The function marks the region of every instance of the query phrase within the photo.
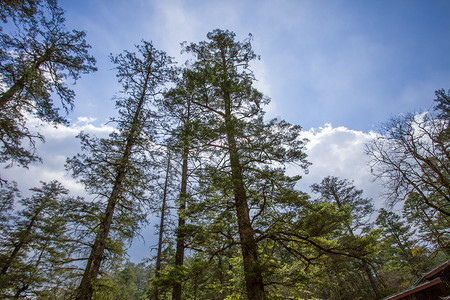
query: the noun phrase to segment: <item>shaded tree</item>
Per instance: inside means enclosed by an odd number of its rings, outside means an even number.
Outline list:
[[[120,263],[109,271],[108,273],[104,275],[103,285],[95,290],[93,297],[95,299],[105,299],[128,300],[139,300],[148,299],[145,295],[148,290],[148,282],[150,278],[151,270],[148,266],[143,263],[136,264],[128,261]]]
[[[312,192],[320,194],[320,199],[329,203],[333,203],[339,208],[346,206],[349,208],[352,217],[351,222],[346,224],[346,230],[343,234],[343,237],[349,240],[349,243],[352,243],[354,239],[358,239],[358,236],[362,236],[367,233],[370,228],[369,217],[374,210],[373,205],[373,201],[374,200],[362,197],[363,191],[356,189],[353,183],[345,179],[341,180],[336,177],[328,176],[322,180],[320,184],[314,184],[311,186]],[[373,271],[367,261],[366,255],[362,254],[360,255],[361,263],[360,268],[364,271],[376,298],[380,298],[381,296]]]
[[[63,123],[67,122],[64,117],[60,115],[58,106],[54,102],[55,97],[60,99],[61,107],[67,111],[73,108],[75,93],[67,84],[70,79],[77,80],[82,75],[96,70],[95,65],[95,60],[88,52],[90,47],[85,40],[86,32],[75,30],[69,30],[65,29],[63,10],[57,6],[56,1],[2,1],[2,19],[6,15],[12,15],[14,22],[10,26],[11,30],[0,30],[0,72],[1,76],[0,93],[0,162],[16,163],[25,166],[32,161],[39,160],[38,156],[34,152],[35,139],[43,140],[43,136],[30,130],[26,123],[30,114],[46,122]],[[29,146],[24,146],[23,142],[29,141]]]
[[[20,199],[20,203],[23,209],[19,211],[14,221],[9,224],[8,238],[3,239],[1,246],[0,265],[1,269],[0,276],[1,282],[0,287],[6,295],[17,297],[27,295],[45,296],[52,288],[62,288],[64,281],[74,269],[72,257],[73,252],[79,249],[81,241],[75,237],[70,229],[74,223],[74,216],[78,215],[78,210],[72,208],[82,206],[84,199],[69,197],[67,191],[57,180],[49,183],[42,183],[42,187],[31,189],[33,195],[29,198]]]
[[[164,99],[159,103],[160,113],[164,116],[163,120],[169,124],[165,129],[170,136],[170,151],[178,156],[180,161],[179,164],[181,168],[180,179],[179,194],[177,198],[178,223],[175,231],[176,237],[176,242],[174,262],[175,268],[181,269],[184,263],[185,249],[185,235],[187,202],[190,196],[188,189],[191,174],[190,165],[195,161],[197,162],[201,160],[202,145],[208,140],[207,130],[200,130],[200,121],[203,111],[193,105],[197,87],[190,70],[184,70],[181,77],[176,82],[176,86],[168,91],[164,96]],[[182,295],[181,283],[178,277],[173,282],[173,299],[181,299]]]
[[[158,280],[160,277],[160,273],[163,261],[163,247],[165,243],[165,237],[167,230],[168,224],[167,226],[169,207],[169,201],[171,177],[171,162],[171,155],[169,151],[167,154],[165,175],[163,176],[164,182],[162,187],[161,206],[159,210],[160,218],[158,229],[158,236],[157,251],[155,265],[155,272],[153,280],[151,297],[155,300],[159,300],[159,288],[157,285]]]
[[[187,90],[182,85],[182,81],[180,81],[178,85],[178,89],[173,89],[166,94],[164,104],[165,108],[178,118],[178,120],[181,124],[181,128],[177,128],[172,132],[180,132],[174,136],[179,145],[178,149],[181,153],[182,164],[181,169],[181,180],[180,191],[178,201],[178,221],[176,233],[176,249],[174,261],[174,265],[179,267],[184,265],[185,248],[184,229],[186,222],[184,214],[186,209],[186,205],[188,177],[188,162],[190,151],[191,129],[191,102]],[[173,292],[172,299],[180,300],[182,292],[181,287],[181,283],[177,279],[173,285]]]
[[[284,171],[283,165],[293,161],[306,168],[307,164],[303,150],[303,141],[298,138],[300,127],[276,120],[267,123],[263,121],[262,105],[267,104],[269,100],[252,86],[254,78],[249,66],[250,61],[256,58],[251,46],[250,37],[242,42],[234,41],[235,33],[218,29],[207,34],[208,41],[190,44],[185,47],[186,52],[194,54],[196,58],[191,69],[196,81],[196,97],[192,102],[204,112],[209,131],[216,135],[215,142],[208,145],[213,157],[213,161],[225,183],[231,188],[233,201],[230,203],[235,215],[235,223],[238,234],[244,270],[247,298],[252,299],[265,299],[263,268],[258,255],[258,241],[255,229],[256,220],[263,220],[265,211],[264,198],[252,194],[253,190],[252,179],[257,177],[263,182],[265,174],[272,172],[280,175],[279,178],[288,179],[281,175]],[[270,165],[280,166],[270,170]]]
[[[11,226],[14,220],[14,216],[13,212],[15,199],[20,195],[19,191],[17,187],[17,183],[13,182],[0,185],[0,245],[3,245],[7,239],[8,233],[12,231]]]
[[[386,255],[403,267],[409,269],[408,272],[414,274],[414,278],[419,278],[423,272],[430,268],[429,260],[420,251],[421,248],[418,241],[414,238],[415,232],[399,215],[385,209],[380,209],[377,219],[377,225],[382,229],[383,237],[382,241],[386,245],[382,248],[389,253]]]
[[[441,119],[448,120],[449,120],[450,116],[450,90],[446,92],[443,88],[439,90],[435,91],[436,98],[434,101],[437,103],[434,108],[437,113],[437,117]]]
[[[67,161],[67,167],[72,170],[75,177],[79,177],[90,193],[97,195],[104,199],[106,204],[90,254],[77,294],[76,299],[91,299],[93,291],[93,282],[98,276],[108,242],[113,222],[125,222],[120,230],[130,230],[127,234],[131,237],[142,219],[142,205],[148,201],[148,193],[151,177],[149,173],[152,162],[151,150],[155,148],[151,141],[153,134],[153,121],[151,107],[152,100],[162,92],[164,83],[170,79],[172,75],[171,59],[162,51],[155,49],[152,43],[143,41],[141,45],[136,46],[139,53],[125,52],[111,59],[117,66],[117,76],[123,87],[123,96],[117,98],[116,106],[119,110],[119,118],[112,120],[118,123],[118,130],[110,134],[109,139],[96,139],[90,138],[86,135],[80,135],[83,150],[88,154],[81,154]]]
[[[34,197],[24,199],[22,203],[26,208],[20,212],[23,218],[18,225],[16,237],[12,243],[12,251],[7,255],[2,263],[2,268],[0,274],[2,276],[6,274],[14,261],[22,251],[24,247],[27,247],[30,242],[34,239],[33,234],[35,230],[40,225],[36,224],[40,221],[49,221],[49,216],[43,217],[44,211],[49,210],[50,212],[54,211],[58,204],[58,197],[62,194],[67,194],[68,192],[56,181],[48,184],[43,183],[43,189],[35,188],[31,190],[35,192]]]
[[[354,234],[354,230],[364,230],[366,226],[370,226],[370,215],[374,212],[373,204],[373,200],[362,196],[363,191],[356,188],[352,182],[346,179],[342,179],[332,176],[328,176],[323,179],[320,184],[313,184],[311,187],[312,192],[320,194],[320,199],[330,203],[335,203],[338,207],[349,206],[352,216],[352,222],[347,229],[349,234]]]

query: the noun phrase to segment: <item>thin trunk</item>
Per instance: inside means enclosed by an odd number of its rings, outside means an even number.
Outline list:
[[[160,276],[161,265],[162,255],[162,248],[164,228],[166,205],[167,194],[169,178],[170,168],[170,164],[171,158],[169,152],[168,156],[166,172],[164,187],[163,194],[161,212],[161,217],[159,229],[159,234],[157,254],[155,268],[155,277],[157,280]],[[154,284],[153,300],[158,300],[159,294],[158,286]]]
[[[222,257],[220,253],[218,256],[218,267],[217,265],[218,271],[218,275],[217,273],[218,280],[221,286],[223,286],[225,282],[224,274],[223,269]],[[225,299],[226,297],[226,291],[224,288],[220,293],[220,299]]]
[[[97,235],[93,246],[77,293],[76,300],[87,300],[91,299],[93,292],[92,280],[97,278],[105,249],[108,235],[112,224],[115,207],[122,188],[123,181],[126,175],[126,166],[130,158],[132,149],[135,143],[135,138],[138,134],[138,128],[139,118],[145,99],[145,89],[141,95],[138,105],[131,124],[131,128],[127,139],[125,148],[114,182],[113,189],[109,198],[105,214],[100,224],[100,230]],[[145,86],[146,86],[148,79],[148,74],[146,79]]]
[[[187,114],[187,118],[184,127],[183,156],[182,168],[181,185],[179,201],[179,209],[178,216],[179,214],[178,224],[176,244],[175,266],[182,266],[184,263],[184,252],[185,248],[183,228],[186,222],[183,215],[186,208],[187,189],[188,173],[188,162],[190,138],[190,103],[188,100]],[[182,292],[182,288],[181,283],[177,282],[173,284],[172,300],[181,300]]]
[[[381,299],[381,296],[374,277],[370,269],[369,265],[366,261],[362,261],[362,266],[365,273],[370,283],[373,292],[377,299]],[[341,203],[340,199],[335,190],[334,189],[331,191],[334,198],[339,209],[342,207],[343,203]],[[354,237],[353,229],[352,229],[350,225],[347,225],[347,229],[352,237]]]
[[[39,215],[42,211],[43,210],[45,205],[43,203],[36,211],[26,228],[24,233],[20,236],[18,243],[15,246],[10,256],[9,256],[1,270],[0,277],[5,275],[7,272],[12,263],[19,253],[22,248],[29,242],[30,234]]]
[[[33,281],[33,272],[30,272],[30,276],[27,281],[29,281],[27,283],[23,283],[21,287],[17,289],[16,293],[14,297],[15,298],[21,298],[20,295],[28,289],[30,285]],[[49,243],[49,242],[48,238],[47,240],[43,247],[35,264],[34,268],[37,269],[43,257],[45,250],[46,250]]]
[[[412,254],[412,250],[408,245],[403,243],[401,238],[400,238],[399,234],[397,234],[393,227],[393,225],[388,221],[389,228],[391,229],[392,235],[398,246],[402,252],[405,259],[407,260],[408,264],[407,264],[413,274],[417,277],[421,277],[421,275],[420,271],[416,269],[416,264],[413,262],[414,258]]]
[[[368,264],[364,261],[363,262],[363,268],[365,272],[370,283],[372,289],[376,297],[376,299],[381,299],[382,297],[377,286],[375,279],[372,273]]]
[[[339,270],[339,268],[337,268],[336,263],[333,261],[332,260],[331,267],[333,269],[335,276],[335,278],[331,278],[330,273],[328,272],[326,272],[330,281],[337,281],[338,284],[336,285],[334,289],[338,296],[340,300],[344,299],[344,295],[343,290],[345,285],[341,278]],[[330,294],[327,295],[330,296]]]
[[[231,170],[231,176],[235,200],[238,224],[244,268],[247,294],[248,298],[254,300],[261,300],[265,299],[264,286],[262,274],[258,259],[257,248],[257,244],[251,224],[249,213],[246,190],[245,189],[241,165],[237,148],[233,122],[231,108],[231,98],[229,92],[224,91],[225,111],[225,125],[229,151]]]

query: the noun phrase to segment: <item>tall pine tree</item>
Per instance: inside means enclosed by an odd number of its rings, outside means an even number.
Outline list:
[[[153,99],[163,92],[163,85],[173,76],[172,60],[162,51],[155,49],[152,43],[143,41],[141,45],[136,46],[139,53],[125,52],[111,59],[117,66],[117,76],[123,87],[122,96],[118,97],[116,105],[119,110],[119,117],[113,120],[118,124],[117,131],[113,132],[108,139],[96,139],[90,138],[86,135],[80,135],[83,150],[87,152],[68,160],[67,165],[72,171],[75,177],[79,177],[90,193],[97,195],[105,200],[106,204],[83,276],[75,299],[91,299],[93,292],[93,281],[97,278],[109,239],[111,228],[114,222],[125,222],[122,227],[134,229],[142,215],[141,211],[143,203],[148,200],[147,190],[150,185],[149,169],[152,162],[150,151],[154,147],[151,141],[154,129],[152,107]]]
[[[235,33],[218,29],[207,34],[208,41],[187,45],[184,50],[197,56],[191,68],[196,78],[197,96],[192,102],[198,109],[202,109],[210,132],[215,134],[215,142],[208,144],[214,161],[224,180],[230,182],[233,200],[231,204],[234,211],[243,262],[247,297],[251,299],[265,299],[263,268],[258,252],[258,238],[254,227],[258,220],[264,218],[265,208],[264,197],[253,197],[252,178],[261,178],[271,172],[278,173],[283,172],[283,165],[290,162],[296,162],[303,167],[307,166],[303,149],[303,142],[297,137],[301,128],[283,122],[273,121],[268,124],[264,122],[262,106],[270,101],[253,87],[254,76],[249,67],[249,63],[257,57],[251,46],[251,37],[241,42],[235,41]]]

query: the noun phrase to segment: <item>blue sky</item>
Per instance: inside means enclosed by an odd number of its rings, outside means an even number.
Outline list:
[[[67,27],[87,31],[87,41],[92,45],[92,54],[97,59],[99,71],[82,77],[74,87],[77,94],[74,111],[67,116],[72,120],[71,125],[56,128],[47,125],[36,128],[46,136],[46,144],[38,143],[38,152],[44,160],[44,164],[31,164],[29,169],[15,168],[1,170],[2,177],[17,181],[22,190],[39,185],[40,180],[49,181],[58,179],[75,194],[83,194],[83,188],[68,176],[64,168],[65,159],[76,154],[80,144],[74,137],[82,130],[104,137],[113,129],[105,124],[115,112],[112,97],[121,88],[116,82],[115,73],[108,57],[110,53],[117,54],[125,50],[131,51],[142,39],[152,41],[157,48],[165,51],[181,63],[190,57],[180,55],[180,42],[197,42],[206,39],[206,33],[216,28],[233,30],[241,41],[252,32],[254,51],[262,57],[252,65],[257,79],[257,88],[273,100],[266,109],[268,118],[279,117],[303,127],[305,136],[310,140],[307,152],[312,166],[299,182],[298,188],[308,193],[311,184],[320,182],[323,177],[330,175],[353,180],[357,187],[364,190],[366,197],[373,198],[378,208],[384,206],[380,184],[372,181],[364,151],[364,144],[374,137],[377,126],[400,113],[427,109],[433,105],[434,91],[441,88],[450,89],[450,1],[331,1],[287,1],[205,0],[201,1],[157,0],[63,0],[58,2],[66,11]],[[147,243],[137,242],[130,249],[131,260],[138,261],[147,255],[149,247],[156,243],[153,226],[143,231]],[[298,174],[299,170],[289,169],[289,174]]]
[[[126,49],[132,51],[134,46],[143,39],[153,41],[156,47],[167,52],[182,64],[188,57],[180,55],[180,42],[197,42],[206,38],[206,33],[216,28],[233,30],[239,39],[244,39],[249,32],[254,35],[253,47],[262,60],[253,63],[259,89],[273,100],[267,109],[269,118],[276,116],[300,125],[307,130],[320,127],[326,123],[369,132],[392,116],[402,112],[430,108],[434,95],[434,90],[447,87],[450,80],[450,34],[450,1],[233,1],[172,1],[131,0],[127,1],[84,0],[78,1],[64,0],[59,3],[66,11],[68,27],[86,30],[93,55],[97,58],[99,71],[80,80],[76,87],[78,97],[73,117],[82,116],[96,117],[101,123],[109,117],[113,108],[112,96],[119,88],[115,81],[113,67],[108,58],[109,53],[117,54]]]

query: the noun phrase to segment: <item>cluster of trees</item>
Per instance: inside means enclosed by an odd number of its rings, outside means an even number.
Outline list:
[[[118,116],[110,121],[117,126],[107,139],[80,133],[81,152],[66,161],[66,168],[85,188],[91,199],[72,196],[57,180],[34,188],[30,197],[21,197],[16,184],[2,179],[0,198],[0,297],[32,297],[51,299],[378,299],[406,287],[424,271],[448,259],[449,251],[449,123],[448,112],[450,96],[442,90],[437,92],[436,111],[417,115],[411,114],[392,121],[376,139],[367,145],[373,173],[385,182],[392,208],[401,203],[402,210],[375,210],[373,204],[350,180],[329,176],[311,187],[313,197],[295,188],[300,176],[287,176],[286,168],[294,164],[306,170],[309,166],[300,127],[277,119],[265,121],[263,107],[270,100],[252,86],[255,80],[249,65],[258,56],[252,51],[251,36],[238,42],[233,32],[217,29],[207,34],[207,41],[183,45],[183,51],[193,56],[192,61],[181,69],[166,53],[145,40],[133,51],[111,56],[122,88],[115,99]],[[34,150],[34,140],[44,138],[27,128],[26,118],[31,115],[48,122],[65,123],[52,99],[60,99],[62,109],[70,110],[76,95],[65,83],[69,78],[78,79],[80,74],[95,71],[95,59],[89,55],[84,31],[65,30],[63,12],[54,1],[24,0],[20,1],[1,1],[1,18],[13,31],[2,30],[0,43],[1,70],[0,119],[1,161],[24,166],[39,159]],[[140,229],[154,215],[158,217],[156,255],[138,265],[125,261],[126,243],[136,237]]]

